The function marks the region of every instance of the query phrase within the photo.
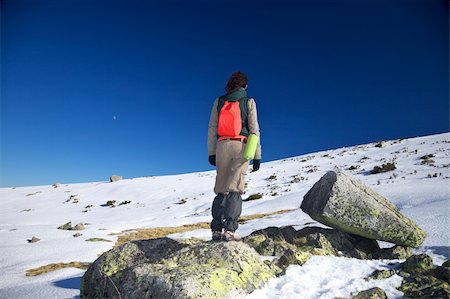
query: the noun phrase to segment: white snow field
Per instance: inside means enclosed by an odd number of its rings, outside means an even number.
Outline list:
[[[211,220],[210,209],[214,195],[213,190],[215,171],[179,175],[125,179],[114,183],[102,182],[79,184],[62,184],[57,188],[50,186],[0,188],[0,298],[79,298],[80,279],[85,271],[74,268],[66,268],[35,276],[25,276],[26,270],[53,263],[70,262],[92,262],[101,254],[114,246],[118,235],[110,235],[127,229],[175,226]],[[436,135],[355,146],[315,153],[261,164],[260,171],[247,174],[248,188],[243,198],[256,193],[264,193],[263,199],[243,202],[243,215],[247,215],[289,209],[293,211],[250,221],[240,226],[238,232],[244,236],[256,230],[271,226],[293,225],[297,229],[312,225],[320,225],[299,209],[304,195],[325,172],[336,167],[356,177],[397,205],[402,213],[410,217],[428,233],[425,242],[415,251],[431,255],[437,266],[450,258],[450,238],[448,229],[450,224],[450,133]],[[364,280],[373,270],[388,268],[402,261],[394,260],[361,260],[339,257],[314,256],[304,266],[290,266],[284,276],[271,279],[265,287],[247,296],[249,298],[348,298],[360,291],[376,286],[382,287],[390,298],[402,298],[402,293],[396,289],[401,283],[402,278],[396,275],[388,279],[377,281]],[[169,236],[176,238],[196,237],[210,239],[210,230],[201,229]],[[396,162],[396,170],[378,174],[369,174],[370,170],[387,162]],[[57,227],[70,221],[74,224],[83,223],[87,229],[79,231],[58,230]],[[131,202],[111,208],[105,204],[114,199],[116,203]],[[103,238],[113,242],[86,242],[93,237]],[[42,240],[35,243],[27,242],[34,236]],[[428,160],[420,159],[426,155],[432,155]],[[78,232],[83,235],[78,237],[72,236]],[[382,246],[392,246],[382,241]]]

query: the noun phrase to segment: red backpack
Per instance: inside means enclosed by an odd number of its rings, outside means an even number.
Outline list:
[[[232,102],[226,101],[225,102],[219,114],[218,127],[218,135],[221,137],[239,137],[242,129],[242,123],[240,105],[239,101]]]

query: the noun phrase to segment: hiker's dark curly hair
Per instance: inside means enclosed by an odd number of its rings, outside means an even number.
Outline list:
[[[244,89],[247,85],[248,80],[246,75],[243,73],[239,71],[235,72],[230,76],[230,77],[226,85],[225,89],[227,93],[230,93],[236,90],[241,87],[244,87]]]

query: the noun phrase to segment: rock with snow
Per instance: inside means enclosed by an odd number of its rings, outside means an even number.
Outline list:
[[[83,223],[80,223],[76,224],[73,228],[72,226],[71,230],[84,230],[85,228],[84,224]]]
[[[49,263],[66,264],[70,261],[93,262],[105,251],[115,246],[113,242],[85,242],[88,238],[101,237],[113,240],[117,234],[141,237],[140,228],[149,228],[152,234],[161,227],[179,227],[184,230],[191,228],[182,226],[209,221],[211,216],[211,201],[213,197],[214,171],[178,175],[144,177],[112,183],[93,182],[65,185],[55,189],[51,186],[0,188],[0,242],[4,245],[1,252],[0,267],[11,271],[0,271],[0,298],[28,298],[32,296],[42,298],[67,298],[80,297],[78,284],[66,289],[56,282],[69,282],[78,280],[85,271],[80,269],[57,270],[33,279],[24,275],[24,271],[38,267],[53,268]],[[361,166],[351,174],[390,200],[429,234],[422,245],[414,250],[415,254],[428,253],[437,267],[450,258],[448,231],[450,224],[448,197],[450,161],[450,132],[439,135],[387,142],[385,148],[376,148],[372,145],[361,145],[269,162],[257,172],[248,174],[247,196],[258,193],[264,194],[264,199],[243,203],[243,216],[297,208],[301,204],[299,200],[325,172],[306,172],[313,166],[320,170],[326,170],[332,165],[345,169],[352,165]],[[384,260],[387,253],[391,259],[406,259],[411,253],[410,249],[398,246],[391,249],[383,249],[377,255],[378,260],[366,261],[353,258],[314,255],[302,266],[290,264],[299,262],[297,253],[288,248],[280,255],[282,246],[276,246],[277,257],[263,257],[264,263],[275,262],[289,265],[284,276],[273,278],[267,286],[250,294],[248,299],[295,298],[350,298],[360,291],[378,286],[384,289],[389,298],[403,298],[403,292],[395,289],[408,280],[398,274],[398,261]],[[313,226],[322,226],[300,210],[288,212],[241,223],[238,232],[243,238],[266,227],[292,225],[298,230]],[[323,247],[313,250],[324,253],[327,245],[320,233],[336,248],[350,248],[350,253],[361,258],[370,258],[370,254],[351,246],[334,228],[332,234],[325,231],[309,232],[292,242],[294,236],[291,228],[282,232],[289,245],[301,245],[306,240]],[[207,229],[197,229],[169,236],[183,238],[195,237],[210,240],[211,234],[208,225],[201,224]],[[380,281],[363,280],[371,273],[381,269],[395,269],[397,274],[388,279]],[[382,174],[368,175],[373,166],[383,164],[394,160],[398,170]],[[55,229],[71,219],[73,224],[85,223],[86,231],[63,231]],[[434,268],[433,277],[442,281],[448,276],[448,268]],[[116,200],[116,207],[122,201],[131,200],[132,204],[111,208],[101,208],[108,200]],[[433,154],[433,164],[422,164],[423,156]],[[39,243],[27,243],[31,236],[43,238]],[[174,204],[181,198],[190,198],[183,206]],[[418,278],[414,284],[421,281],[433,283],[437,280]],[[431,179],[426,177],[436,172],[443,175]],[[276,174],[278,180],[266,181],[271,174]],[[81,213],[89,205],[94,206],[86,213]],[[346,250],[336,253],[347,257]],[[76,233],[83,233],[82,237],[71,237]],[[59,250],[46,250],[49,245]],[[269,196],[274,191],[278,192],[278,196]],[[80,204],[71,204],[79,198]],[[295,183],[297,177],[305,179]],[[68,202],[70,195],[75,196]]]
[[[263,286],[272,275],[269,268],[262,260],[255,250],[242,242],[201,242],[197,240],[175,240],[168,238],[134,241],[128,242],[101,255],[84,274],[81,285],[80,297],[93,298],[225,298],[230,298],[251,292]]]
[[[420,254],[416,255],[413,255],[407,259],[406,260],[402,265],[401,267],[403,271],[413,274],[426,272],[432,270],[434,267],[432,258],[429,255],[425,254]]]
[[[297,247],[286,240],[294,238],[288,236],[296,233],[295,229],[289,226],[285,228],[273,227],[268,227],[264,229],[258,230],[249,235],[242,240],[251,247],[255,249],[258,253],[264,256],[274,256],[281,257],[287,249],[295,250]],[[290,230],[292,228],[293,232]]]
[[[386,299],[387,297],[386,293],[381,288],[377,287],[371,289],[359,292],[357,295],[352,297],[352,299]]]
[[[449,268],[445,266],[445,262],[442,266],[436,267],[434,266],[432,258],[426,254],[418,254],[410,257],[403,263],[400,266],[399,276],[400,275],[404,277],[401,285],[398,289],[403,292],[406,297],[415,298],[450,298],[449,272]]]
[[[281,269],[285,269],[290,265],[302,265],[309,259],[311,255],[307,252],[303,251],[297,251],[289,249],[286,249],[284,253],[278,260],[278,265]]]
[[[288,266],[287,260],[292,260],[292,251],[302,256],[303,262],[312,255],[330,255],[351,257],[361,259],[405,259],[411,255],[411,249],[399,246],[395,246],[391,248],[380,248],[376,240],[366,238],[334,229],[318,227],[306,227],[296,231],[292,226],[286,226],[284,227],[268,227],[264,229],[258,230],[243,238],[243,241],[253,248],[260,254],[264,256],[273,256],[278,257],[281,262],[278,266],[283,269],[283,266]],[[282,256],[288,254],[282,260]],[[296,261],[290,264],[298,264]]]
[[[370,239],[387,241],[398,245],[402,245],[412,247],[417,247],[422,243],[426,235],[424,231],[415,223],[410,219],[401,213],[395,205],[385,198],[365,185],[360,181],[347,175],[340,171],[329,171],[307,192],[301,205],[301,209],[315,220],[329,226],[343,231]]]
[[[70,221],[58,227],[58,229],[63,230],[83,230],[85,229],[85,225],[84,227],[83,223],[79,223],[74,226],[72,226],[72,222]]]
[[[35,243],[40,241],[40,239],[34,236],[32,238],[27,240],[29,243]]]
[[[389,269],[391,270],[377,270],[375,271],[365,279],[369,280],[380,280],[388,278],[396,274],[395,270]]]
[[[410,277],[404,278],[400,287],[399,286],[399,290],[403,292],[405,297],[410,298],[450,298],[450,288],[449,283],[439,279],[430,275],[414,275]]]
[[[58,227],[57,229],[64,230],[71,230],[72,228],[71,221],[68,222]]]
[[[409,258],[412,254],[412,250],[411,248],[397,245],[390,248],[385,248],[381,249],[373,254],[371,255],[372,259],[405,259]]]
[[[110,178],[110,182],[114,182],[119,181],[123,179],[123,177],[118,175],[112,175]]]
[[[298,231],[293,242],[298,246],[312,247],[315,249],[311,253],[319,255],[336,255],[340,254],[349,257],[353,257],[361,259],[366,259],[371,258],[372,254],[379,251],[380,247],[376,241],[355,235],[350,234],[334,229],[315,227],[307,227]],[[354,253],[356,250],[361,254],[355,257]]]

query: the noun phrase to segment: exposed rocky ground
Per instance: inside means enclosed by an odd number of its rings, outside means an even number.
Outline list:
[[[386,259],[407,260],[389,270],[375,271],[366,279],[384,279],[396,274],[404,278],[399,290],[410,298],[448,298],[450,294],[448,261],[441,266],[435,267],[431,258],[427,254],[413,255],[412,248],[421,245],[426,233],[410,219],[402,214],[394,204],[359,181],[341,172],[329,171],[305,195],[301,206],[303,210],[316,220],[333,228],[309,227],[298,230],[291,226],[266,228],[252,233],[240,242],[205,242],[194,239],[175,240],[167,238],[128,242],[103,254],[88,270],[82,278],[81,296],[89,298],[227,298],[250,293],[263,286],[271,277],[283,275],[290,265],[304,265],[312,255],[330,255],[362,259]],[[378,287],[358,293],[354,298],[386,298],[384,291]],[[380,248],[377,240],[389,241],[395,245],[389,248]]]

